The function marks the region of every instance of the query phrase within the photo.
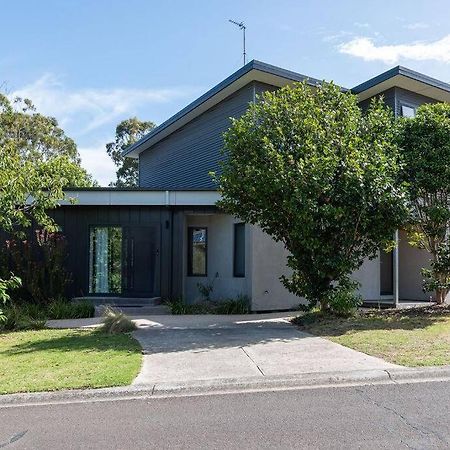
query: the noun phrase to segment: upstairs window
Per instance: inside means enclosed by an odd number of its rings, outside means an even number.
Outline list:
[[[207,228],[193,227],[188,227],[188,276],[207,276]]]
[[[245,223],[234,223],[234,248],[233,269],[233,273],[234,277],[245,277]]]
[[[408,106],[406,105],[402,105],[401,108],[401,113],[403,117],[413,118],[415,115],[416,111],[414,107]]]

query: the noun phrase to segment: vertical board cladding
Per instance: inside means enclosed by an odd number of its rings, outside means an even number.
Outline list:
[[[67,269],[71,272],[73,281],[68,291],[68,295],[74,297],[87,296],[89,286],[89,230],[91,226],[121,226],[125,227],[130,225],[143,226],[156,225],[160,230],[159,254],[161,255],[159,280],[160,290],[160,295],[165,296],[169,295],[170,283],[170,263],[171,215],[169,210],[160,207],[144,206],[76,206],[63,206],[52,212],[51,214],[60,227],[67,240],[68,248]],[[146,267],[136,267],[135,270],[146,270]]]
[[[215,185],[208,172],[219,171],[219,162],[222,156],[221,152],[223,145],[223,133],[230,127],[230,117],[239,118],[246,110],[254,95],[254,83],[252,82],[199,116],[149,149],[141,153],[139,161],[140,171],[140,187],[169,190],[192,189],[215,189]]]

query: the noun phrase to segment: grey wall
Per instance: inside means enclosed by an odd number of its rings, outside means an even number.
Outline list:
[[[395,87],[387,90],[381,93],[384,98],[385,103],[393,110],[396,116],[401,116],[401,106],[404,105],[416,108],[417,107],[425,103],[437,103],[434,99],[427,97],[417,93],[400,88]],[[360,102],[360,105],[364,111],[367,109],[373,97]]]
[[[155,189],[214,189],[215,186],[208,172],[220,170],[218,163],[221,158],[221,150],[223,146],[223,139],[222,134],[230,127],[230,117],[239,117],[245,112],[254,95],[254,83],[250,83],[234,94],[221,102],[193,120],[140,155],[140,186]]]

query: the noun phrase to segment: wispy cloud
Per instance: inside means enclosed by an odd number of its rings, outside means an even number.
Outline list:
[[[388,45],[381,45],[377,46],[372,39],[365,37],[358,37],[342,44],[338,47],[340,52],[349,55],[360,58],[366,61],[382,61],[387,64],[393,64],[403,60],[414,60],[419,61],[432,60],[446,63],[450,63],[450,34],[441,39],[433,42],[415,42],[410,44]]]
[[[360,28],[369,28],[370,26],[370,24],[368,23],[354,22],[354,26]]]
[[[88,88],[71,90],[64,86],[60,79],[51,73],[47,73],[35,81],[12,92],[11,95],[29,98],[33,101],[39,112],[56,117],[62,126],[69,126],[73,129],[76,125],[76,134],[80,135],[96,129],[108,123],[113,123],[126,115],[135,114],[137,109],[141,106],[152,103],[157,104],[167,103],[173,100],[192,95],[192,89],[174,88],[150,89],[123,88],[101,89]]]
[[[70,89],[63,83],[62,79],[48,72],[33,82],[15,90],[10,90],[9,95],[14,97],[30,98],[36,107],[38,112],[55,117],[61,126],[70,137],[74,138],[78,145],[83,167],[87,169],[101,185],[106,185],[115,179],[115,167],[106,152],[105,146],[107,142],[113,139],[114,129],[119,121],[144,111],[159,110],[163,105],[189,98],[198,93],[198,89],[187,87],[165,88],[118,88],[98,89],[92,88]]]
[[[429,26],[427,23],[421,22],[414,22],[416,23],[412,23],[403,25],[403,28],[411,30],[424,29],[429,28]]]

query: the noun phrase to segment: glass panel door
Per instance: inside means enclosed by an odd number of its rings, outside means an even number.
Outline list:
[[[96,226],[90,228],[89,263],[89,293],[96,294],[120,294],[122,291],[122,227]]]

